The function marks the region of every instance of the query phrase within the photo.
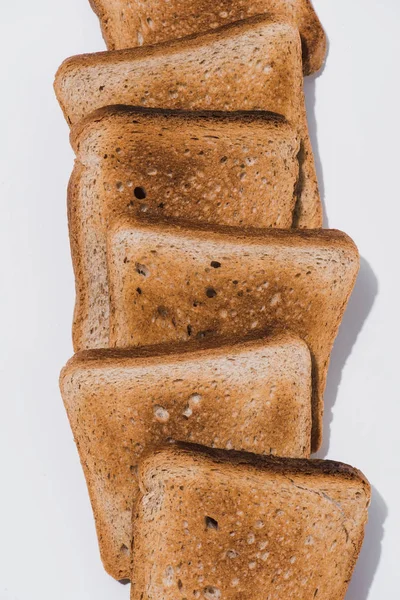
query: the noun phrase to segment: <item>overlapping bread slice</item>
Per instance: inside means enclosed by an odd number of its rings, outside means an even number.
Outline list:
[[[126,209],[135,215],[182,218],[188,221],[241,226],[291,228],[299,174],[298,161],[299,139],[292,127],[281,117],[267,113],[204,113],[112,107],[96,111],[73,129],[71,139],[77,158],[69,189],[68,206],[72,253],[77,285],[77,295],[74,325],[74,345],[76,350],[109,346],[109,307],[106,256],[106,233],[111,219]]]
[[[302,140],[299,155],[300,175],[295,225],[307,228],[320,227],[322,223],[322,212],[311,145],[308,133],[303,88],[301,45],[298,30],[289,24],[258,17],[221,28],[211,33],[150,47],[78,56],[66,60],[56,75],[55,88],[57,96],[68,122],[73,125],[93,111],[104,106],[119,104],[168,109],[235,111],[248,110],[264,110],[284,116],[295,128]]]
[[[159,450],[145,458],[139,469],[140,498],[133,518],[134,540],[131,600],[174,600],[178,598],[193,598],[214,600],[343,600],[362,544],[370,499],[370,487],[363,474],[347,465],[330,461],[316,461],[281,459],[178,445]]]
[[[60,382],[62,394],[87,481],[96,522],[101,554],[106,570],[117,579],[130,578],[131,516],[133,503],[138,493],[137,462],[148,447],[174,439],[196,442],[215,447],[243,449],[261,454],[308,457],[310,453],[311,427],[311,358],[306,344],[292,335],[280,334],[263,339],[240,342],[225,339],[223,343],[191,344],[185,346],[122,351],[100,350],[80,353],[69,362],[62,372]]]
[[[289,22],[298,27],[302,39],[303,57],[303,68],[305,75],[319,70],[323,63],[326,52],[326,39],[323,29],[310,0],[237,0],[233,2],[229,0],[175,0],[164,2],[157,0],[148,0],[144,2],[137,0],[90,0],[91,5],[99,17],[104,37],[109,49],[114,50],[158,43],[198,33],[259,14],[267,14]]]
[[[149,220],[138,221],[127,216],[118,220],[110,230],[108,241],[108,256],[110,295],[110,342],[114,347],[137,346],[175,341],[186,342],[193,338],[201,339],[223,335],[243,335],[251,331],[264,332],[268,329],[289,330],[303,338],[309,346],[313,361],[313,451],[320,446],[324,390],[331,349],[358,272],[359,258],[356,246],[344,233],[333,230],[289,231],[272,229],[261,231],[254,230],[244,233],[233,228],[190,227]]]

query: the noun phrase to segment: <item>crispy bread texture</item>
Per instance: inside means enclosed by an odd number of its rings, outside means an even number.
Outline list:
[[[309,600],[316,597],[322,600],[343,600],[362,544],[370,499],[370,485],[360,472],[346,465],[329,461],[277,459],[197,447],[178,446],[159,450],[145,459],[139,469],[139,484],[142,492],[133,517],[134,545],[131,600],[174,600],[178,597],[233,600]]]
[[[204,347],[197,343],[178,348],[169,346],[143,350],[100,350],[80,353],[69,362],[62,372],[60,382],[63,397],[87,482],[95,518],[101,554],[106,570],[117,579],[130,578],[131,515],[134,499],[138,494],[137,464],[143,453],[151,447],[173,439],[191,441],[221,448],[243,449],[261,454],[301,457],[309,457],[311,438],[311,360],[309,350],[303,341],[289,334],[280,334],[263,340],[254,339],[243,342],[224,340],[224,344],[209,343]]]
[[[212,2],[208,0],[175,0],[171,2],[161,2],[157,0],[148,0],[144,3],[138,0],[90,0],[92,7],[100,19],[103,35],[109,49],[114,50],[154,44],[202,32],[259,14],[266,14],[291,23],[299,29],[302,41],[303,59],[303,72],[307,75],[320,69],[324,61],[326,53],[326,36],[310,0],[235,0],[219,0]]]
[[[140,346],[177,341],[184,343],[191,339],[232,335],[240,336],[252,331],[264,332],[270,329],[289,330],[305,340],[310,349],[313,362],[313,451],[318,450],[322,437],[323,396],[331,350],[359,269],[359,255],[354,242],[343,233],[335,230],[292,231],[271,229],[263,231],[232,232],[232,228],[189,227],[175,224],[149,221],[138,222],[128,216],[116,221],[109,233],[107,252],[110,292],[110,344],[116,347]]]
[[[198,113],[122,107],[108,107],[95,112],[72,130],[71,139],[77,158],[69,189],[68,207],[71,244],[77,291],[73,334],[75,351],[109,346],[109,306],[106,255],[106,233],[112,218],[126,210],[139,217],[144,214],[155,217],[181,218],[193,223],[224,224],[243,228],[250,227],[266,228],[271,227],[290,228],[293,222],[299,173],[298,157],[299,139],[292,127],[281,117],[268,113]]]
[[[322,227],[322,210],[312,150],[308,132],[303,86],[300,37],[298,31],[290,24],[257,17],[243,22],[223,27],[210,33],[156,46],[72,57],[63,63],[56,76],[55,91],[68,123],[74,125],[96,109],[111,105],[126,105],[165,109],[233,111],[268,111],[284,116],[294,127],[300,138],[300,174],[298,186],[295,225],[304,228]]]

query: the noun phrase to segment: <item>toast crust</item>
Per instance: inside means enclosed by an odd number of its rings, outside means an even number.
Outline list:
[[[301,69],[301,42],[297,29],[287,23],[280,22],[264,16],[258,16],[218,28],[210,32],[161,43],[154,46],[131,48],[116,51],[89,53],[73,56],[63,61],[56,73],[54,83],[55,93],[68,123],[73,126],[96,109],[112,105],[125,105],[188,110],[264,110],[283,115],[289,120],[294,120],[304,97]],[[258,82],[252,77],[252,98],[247,98],[249,79],[249,69],[256,68]],[[175,64],[169,69],[172,60],[179,69],[188,67],[184,73],[186,86],[181,85],[182,72],[177,79]],[[235,83],[229,90],[230,98],[226,94],[221,77],[221,69],[228,85]],[[187,86],[202,85],[195,93]],[[246,66],[246,72],[234,73],[241,66]],[[238,73],[243,80],[243,85],[237,85]],[[272,104],[268,108],[261,105],[267,100]],[[273,85],[271,91],[264,89],[265,85]],[[216,57],[221,62],[221,66],[215,64]],[[217,68],[214,72],[209,69],[214,64]],[[229,62],[224,60],[229,52]]]
[[[298,136],[283,118],[270,113],[248,112],[232,113],[169,111],[123,107],[109,107],[96,111],[71,130],[71,142],[77,157],[68,192],[69,221],[72,253],[77,289],[73,336],[75,350],[109,346],[109,300],[106,259],[106,234],[110,221],[125,210],[138,217],[145,215],[163,218],[183,218],[189,222],[218,223],[245,228],[251,226],[261,228],[275,227],[290,228],[293,222],[299,169],[297,157],[299,150]]]
[[[263,332],[270,329],[289,330],[305,340],[310,349],[313,362],[313,424],[312,447],[314,452],[321,446],[322,434],[323,397],[330,354],[346,306],[355,282],[359,267],[359,255],[354,242],[343,233],[333,230],[280,230],[233,232],[231,228],[190,227],[171,223],[137,222],[127,216],[115,222],[109,233],[107,254],[110,291],[110,345],[118,347],[136,346],[175,341],[185,343],[193,337],[202,338],[244,334],[253,331]]]
[[[362,544],[371,492],[369,483],[360,472],[347,465],[330,461],[278,459],[178,444],[157,450],[142,461],[138,473],[141,493],[133,514],[134,542],[133,555],[133,578],[131,599],[171,600],[176,597],[176,588],[187,597],[201,597],[251,600],[258,598],[305,600],[316,597],[326,600],[343,600]]]
[[[142,350],[102,350],[83,352],[75,356],[65,367],[60,378],[60,387],[86,478],[95,518],[102,560],[107,571],[117,579],[130,578],[131,516],[134,499],[138,493],[136,470],[141,456],[153,446],[165,443],[170,438],[198,442],[211,446],[243,449],[260,453],[307,457],[310,453],[311,431],[311,360],[308,348],[303,341],[289,334],[278,334],[264,340],[250,339],[244,342],[226,339],[222,345],[208,344],[206,348],[194,343],[186,349],[166,346]]]
[[[94,110],[109,105],[123,104],[166,109],[203,110],[211,109],[224,111],[261,110],[283,115],[296,129],[301,139],[300,166],[300,186],[298,190],[296,213],[298,217],[295,225],[304,228],[322,227],[322,210],[311,144],[308,131],[303,88],[301,45],[298,31],[288,23],[282,23],[264,18],[257,17],[226,26],[207,34],[189,37],[176,42],[168,42],[154,46],[73,57],[64,62],[56,74],[55,91],[68,123],[74,125]]]
[[[194,1],[182,0],[161,3],[157,0],[150,0],[144,4],[136,0],[129,3],[125,0],[90,0],[91,6],[100,19],[103,35],[109,50],[114,50],[155,44],[169,40],[181,38],[191,34],[196,34],[256,15],[267,14],[275,18],[287,21],[299,28],[302,41],[303,57],[303,71],[305,75],[318,71],[323,64],[326,53],[326,37],[321,24],[310,0],[296,0],[292,3],[285,0],[238,0],[233,3],[229,0],[218,0],[212,3],[208,0],[198,0]]]

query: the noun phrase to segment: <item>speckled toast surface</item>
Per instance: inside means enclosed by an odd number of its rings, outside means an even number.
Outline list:
[[[299,173],[298,161],[299,143],[297,134],[285,120],[269,113],[193,113],[122,107],[109,107],[95,112],[72,130],[71,139],[77,158],[69,189],[69,222],[73,260],[77,284],[77,296],[74,325],[74,350],[109,346],[109,308],[106,257],[106,232],[111,219],[125,209],[136,215],[144,214],[156,217],[180,217],[188,221],[239,226],[290,228],[293,222]]]
[[[176,341],[186,342],[192,338],[202,339],[222,335],[243,335],[251,330],[262,332],[271,327],[294,332],[305,340],[313,357],[313,450],[320,446],[324,391],[330,352],[359,268],[358,250],[347,235],[334,230],[290,231],[272,229],[261,232],[234,233],[231,228],[196,228],[149,221],[137,222],[126,216],[115,223],[109,234],[108,251],[110,294],[110,342],[115,347],[136,346]]]
[[[237,111],[246,110],[262,110],[282,115],[295,127],[301,138],[299,198],[294,225],[309,228],[322,226],[322,212],[312,150],[308,133],[304,99],[300,39],[298,31],[292,25],[256,17],[240,23],[227,26],[210,33],[156,46],[72,57],[63,63],[56,76],[55,88],[58,99],[68,122],[73,125],[98,108],[118,104],[168,109]]]
[[[134,510],[134,564],[131,600],[172,600],[187,598],[215,600],[343,600],[362,544],[370,499],[370,486],[362,474],[351,467],[330,461],[314,461],[267,458],[231,452],[171,446],[145,458],[139,469],[140,498]]]
[[[158,0],[148,0],[144,3],[139,0],[90,0],[91,5],[99,17],[107,46],[111,50],[154,44],[168,40],[181,38],[188,35],[198,33],[259,14],[268,14],[296,25],[301,33],[303,52],[303,68],[305,75],[319,70],[323,63],[326,52],[326,38],[320,22],[309,0],[237,0],[233,2],[229,0],[176,0],[162,3]]]
[[[215,447],[241,449],[258,453],[300,457],[308,457],[310,453],[311,429],[311,360],[308,348],[303,341],[289,334],[279,334],[264,340],[250,340],[240,343],[209,344],[207,348],[199,349],[198,343],[179,351],[176,347],[136,351],[97,350],[76,355],[63,370],[60,381],[62,394],[85,473],[95,517],[102,558],[107,571],[117,579],[130,578],[131,516],[134,499],[138,494],[137,464],[143,452],[151,446],[164,443],[169,439],[191,441]]]

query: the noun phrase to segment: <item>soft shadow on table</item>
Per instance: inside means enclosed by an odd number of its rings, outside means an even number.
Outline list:
[[[325,69],[326,60],[320,71],[304,78],[304,89],[306,104],[308,126],[313,152],[322,205],[323,209],[323,215],[324,227],[328,227],[328,220],[325,202],[325,193],[322,162],[320,158],[319,151],[317,131],[317,125],[315,113],[316,93],[316,79],[322,75]],[[327,40],[327,55],[329,52],[329,40]]]
[[[324,397],[323,442],[322,447],[315,456],[319,458],[325,458],[329,450],[330,430],[333,418],[333,407],[337,397],[343,369],[361,330],[371,310],[378,293],[378,281],[372,269],[366,259],[361,256],[359,274],[352,294],[346,310],[331,354],[331,358]]]
[[[372,583],[380,561],[384,531],[384,523],[388,515],[388,509],[382,497],[374,487],[372,489],[372,499],[369,511],[369,520],[366,528],[364,544],[357,564],[346,596],[346,600],[367,600]]]

